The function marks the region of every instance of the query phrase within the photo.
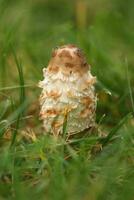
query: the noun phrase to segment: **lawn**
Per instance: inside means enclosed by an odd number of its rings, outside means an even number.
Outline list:
[[[42,200],[46,199],[55,200],[65,199],[74,200],[134,200],[134,132],[134,102],[133,98],[134,94],[134,58],[133,54],[134,50],[134,0],[96,0],[94,1],[86,0],[0,0],[0,200],[10,199],[11,200]],[[38,86],[38,82],[43,79],[42,69],[47,66],[51,55],[52,49],[58,46],[69,43],[75,44],[84,51],[87,59],[91,66],[92,74],[97,77],[96,90],[98,98],[96,114],[96,127],[91,133],[75,138],[68,141],[64,138],[57,139],[50,134],[46,134],[42,127],[42,121],[39,120],[39,96],[41,91]]]

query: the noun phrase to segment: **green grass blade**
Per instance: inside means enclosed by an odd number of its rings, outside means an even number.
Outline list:
[[[130,113],[128,113],[115,127],[111,130],[107,137],[100,140],[100,141],[103,147],[104,146],[112,139],[112,138],[117,132],[128,120],[132,118],[132,114]]]
[[[35,87],[35,85],[33,84],[24,84],[26,85],[21,85],[9,86],[0,88],[0,91],[12,90],[19,89],[23,87],[26,88],[31,87]]]
[[[0,108],[0,119],[1,121],[7,111],[8,107],[9,109],[10,103],[9,99],[7,99],[7,100],[1,103]]]
[[[22,66],[19,60],[18,59],[16,54],[13,48],[12,47],[12,51],[14,58],[17,68],[19,76],[20,90],[20,100],[19,105],[22,105],[25,101],[25,89],[24,84],[25,86],[24,82],[24,78],[23,73]],[[15,142],[16,137],[18,132],[20,119],[23,114],[23,112],[20,112],[17,118],[17,120],[15,130],[13,133],[11,145],[12,146]]]
[[[127,78],[128,86],[130,97],[132,109],[132,110],[134,114],[134,101],[132,92],[130,79],[129,74],[128,64],[128,60],[126,58],[125,61],[127,72]]]
[[[5,119],[7,120],[2,121],[2,124],[4,124],[0,129],[0,138],[1,138],[6,130],[13,124],[14,124],[15,121],[17,121],[16,124],[18,122],[17,119],[18,121],[18,117],[20,121],[20,117],[21,119],[22,114],[26,108],[28,103],[26,101],[21,105],[20,105],[18,109],[13,112],[9,117],[10,118]]]

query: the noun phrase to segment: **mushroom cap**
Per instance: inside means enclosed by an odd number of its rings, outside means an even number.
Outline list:
[[[88,71],[89,67],[89,65],[88,65],[84,54],[79,48],[74,45],[69,44],[69,45],[62,46],[53,50],[52,55],[52,57],[49,63],[48,68],[50,72],[57,72],[55,71],[60,70],[66,75],[70,75],[70,73],[75,72],[73,73],[78,73],[82,74]]]

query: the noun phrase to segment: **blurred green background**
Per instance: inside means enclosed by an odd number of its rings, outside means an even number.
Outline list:
[[[134,123],[133,118],[119,131],[120,139],[114,144],[108,146],[101,155],[92,160],[91,150],[87,157],[87,147],[96,144],[97,140],[88,142],[81,145],[80,156],[78,159],[75,150],[68,146],[69,152],[74,159],[70,162],[65,161],[65,175],[64,175],[62,155],[58,152],[55,142],[49,138],[42,139],[34,144],[36,138],[35,134],[42,134],[41,123],[38,119],[39,108],[38,99],[41,91],[37,86],[38,82],[43,79],[42,71],[43,67],[47,65],[50,58],[52,49],[61,45],[71,43],[75,44],[85,52],[88,61],[91,66],[92,74],[97,77],[96,91],[98,95],[97,118],[98,123],[101,121],[100,127],[103,133],[108,132],[119,123],[121,119],[129,113],[134,111],[133,95],[134,91],[134,0],[69,0],[0,0],[0,136],[2,137],[8,133],[14,133],[11,140],[13,144],[21,132],[30,132],[33,143],[25,142],[16,143],[15,149],[9,151],[9,144],[1,139],[0,144],[1,161],[0,168],[0,199],[58,199],[63,199],[65,194],[65,199],[100,200],[106,199],[111,200],[119,199],[122,200],[133,200],[134,195],[132,186],[134,181],[133,166],[134,162],[133,157],[133,129]],[[43,196],[45,191],[46,197]],[[45,157],[43,153],[45,150]]]

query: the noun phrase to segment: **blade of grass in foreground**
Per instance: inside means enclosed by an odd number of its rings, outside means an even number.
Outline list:
[[[22,87],[28,88],[29,87],[35,87],[37,85],[33,84],[28,84],[26,85],[18,85],[5,87],[0,88],[0,91],[12,90],[19,89]]]
[[[101,90],[105,91],[105,93],[111,96],[114,95],[114,96],[118,96],[118,94],[114,91],[112,91],[103,84],[105,83],[103,83],[99,80],[97,80],[97,84],[96,84]]]
[[[127,73],[126,71],[127,74],[127,78],[128,86],[130,97],[132,109],[132,110],[134,114],[134,103],[132,91],[130,79],[129,75],[128,62],[127,57],[125,60],[126,68]]]
[[[24,111],[26,108],[28,104],[28,102],[26,101],[21,105],[20,105],[18,109],[17,109],[9,116],[7,120],[5,120],[1,121],[0,125],[2,126],[0,129],[0,138],[1,138],[7,129],[13,124],[15,124],[13,123],[18,121],[19,114],[21,116],[21,115]],[[22,118],[22,117],[20,117],[20,121]]]
[[[25,101],[25,94],[24,79],[23,72],[21,64],[17,57],[15,52],[13,48],[12,47],[12,51],[14,58],[17,68],[19,76],[19,82],[21,87],[20,88],[20,100],[19,105],[22,105]],[[17,118],[17,120],[15,130],[13,133],[11,144],[11,147],[15,142],[18,131],[20,119],[23,114],[23,110],[22,112],[20,112]]]
[[[3,101],[0,103],[0,121],[1,121],[8,109],[10,105],[10,103],[9,99],[7,99]]]
[[[112,138],[117,132],[127,121],[133,117],[132,114],[133,113],[128,113],[116,126],[112,129],[106,138],[100,139],[100,141],[103,147],[104,146],[112,139]]]

